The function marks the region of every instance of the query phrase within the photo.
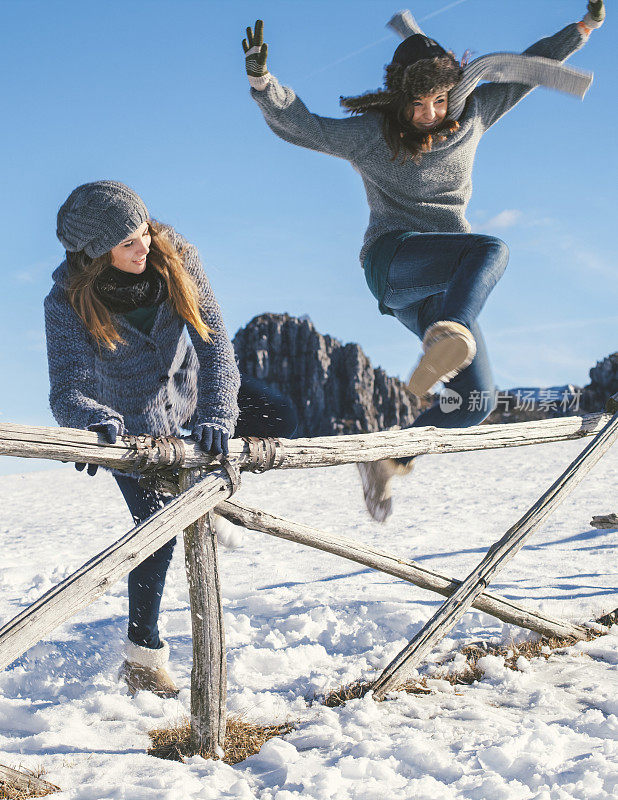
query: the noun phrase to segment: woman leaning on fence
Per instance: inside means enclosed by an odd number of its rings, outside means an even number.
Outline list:
[[[218,304],[201,264],[197,249],[170,227],[151,220],[143,200],[130,188],[116,181],[98,181],[77,187],[58,211],[57,234],[66,251],[66,259],[53,273],[54,286],[44,301],[52,411],[59,425],[100,432],[110,444],[121,434],[182,435],[185,428],[207,453],[227,455],[229,437],[236,431],[240,435],[292,435],[295,424],[294,412],[279,394],[247,380],[238,396],[240,377]],[[169,697],[178,691],[167,671],[169,647],[159,636],[158,621],[161,597],[175,541],[171,541],[137,566],[128,577],[129,614],[126,656],[121,672],[131,692],[144,688]],[[115,479],[137,525],[170,499],[139,485],[136,477],[115,473]],[[97,466],[88,466],[88,473],[94,475]]]
[[[397,14],[389,24],[404,38],[386,69],[385,88],[355,97],[341,98],[341,105],[354,116],[339,120],[311,114],[292,89],[281,85],[265,66],[268,52],[259,20],[243,42],[251,93],[273,132],[288,142],[348,160],[363,178],[371,216],[359,256],[369,288],[378,301],[380,313],[392,315],[422,341],[424,353],[409,382],[410,391],[421,397],[440,380],[459,396],[459,405],[446,415],[436,403],[418,416],[414,426],[463,427],[479,424],[491,412],[493,403],[477,404],[475,398],[493,398],[494,386],[488,354],[476,319],[508,263],[507,245],[493,236],[473,234],[464,214],[471,195],[473,161],[481,136],[538,84],[583,96],[591,77],[559,64],[584,44],[593,28],[601,26],[605,13],[602,0],[590,0],[584,19],[533,45],[523,54],[493,53],[466,64],[422,33],[409,11]],[[411,460],[388,460],[359,466],[368,509],[375,519],[383,520],[391,513],[390,476],[411,469]]]

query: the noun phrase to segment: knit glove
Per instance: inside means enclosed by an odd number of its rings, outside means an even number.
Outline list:
[[[213,456],[222,455],[227,458],[229,451],[228,445],[229,439],[229,433],[218,426],[207,423],[198,423],[193,429],[191,436],[199,445],[204,452],[209,453]]]
[[[268,84],[270,79],[270,75],[266,66],[266,61],[268,53],[268,45],[263,42],[263,20],[257,20],[253,31],[249,26],[246,30],[247,34],[247,38],[242,40],[242,44],[245,55],[246,70],[250,85],[255,89],[261,91],[265,89]]]
[[[582,21],[587,28],[594,29],[601,27],[605,19],[606,14],[603,0],[589,0],[587,7],[587,13]]]
[[[122,425],[119,420],[111,419],[96,423],[88,426],[88,430],[101,433],[106,442],[110,444],[116,444],[117,437],[120,432]],[[95,475],[98,469],[98,465],[94,464],[75,463],[75,469],[81,472],[87,465],[87,474],[91,476]]]

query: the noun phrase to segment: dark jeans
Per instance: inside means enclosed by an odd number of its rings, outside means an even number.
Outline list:
[[[159,610],[166,577],[176,539],[174,538],[138,565],[128,576],[129,612],[128,639],[139,646],[156,649],[162,647],[158,627]],[[280,437],[291,438],[297,426],[297,416],[291,402],[277,391],[256,379],[243,377],[238,398],[240,413],[235,435],[240,436]],[[172,498],[139,486],[136,478],[128,476],[114,475],[136,525],[148,518]]]
[[[383,303],[391,309],[398,320],[421,339],[430,325],[439,320],[451,320],[461,323],[473,333],[477,347],[476,355],[471,364],[445,385],[446,389],[442,400],[420,414],[412,426],[432,426],[448,428],[468,427],[481,423],[495,407],[494,383],[484,339],[476,320],[490,293],[505,270],[508,260],[508,248],[502,241],[494,237],[477,234],[451,234],[430,233],[413,235],[404,241],[390,265]],[[451,403],[445,401],[450,397]]]
[[[156,649],[162,646],[159,635],[158,626],[159,609],[167,571],[171,560],[176,539],[175,537],[142,562],[129,573],[128,580],[129,610],[128,639],[139,646]],[[139,486],[137,479],[130,476],[114,475],[136,525],[145,520],[173,498]]]

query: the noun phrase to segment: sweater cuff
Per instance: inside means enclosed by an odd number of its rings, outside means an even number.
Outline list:
[[[265,90],[268,85],[272,76],[268,72],[262,76],[253,76],[249,75],[247,76],[251,87],[257,91],[261,91]]]
[[[198,411],[196,417],[196,421],[193,426],[193,430],[198,426],[203,425],[207,425],[220,430],[225,433],[229,434],[232,439],[235,428],[234,420],[228,418],[212,416]]]
[[[290,106],[296,98],[294,91],[288,87],[283,87],[279,82],[275,76],[269,73],[269,80],[264,91],[255,90],[251,90],[252,96],[262,108],[272,111],[282,111]]]
[[[586,26],[586,25],[583,21],[579,21],[577,25],[578,30],[584,39],[584,41],[588,39],[592,31],[592,29]]]
[[[107,425],[113,425],[116,429],[117,435],[120,435],[123,431],[124,426],[122,417],[119,416],[115,417],[107,416],[102,418],[95,422],[91,423],[87,426],[87,430],[92,430]]]
[[[95,427],[107,424],[112,424],[116,426],[117,430],[117,435],[121,435],[125,432],[124,425],[124,417],[118,413],[107,413],[95,412],[90,417],[93,421],[88,423],[84,427],[85,430],[91,430]]]

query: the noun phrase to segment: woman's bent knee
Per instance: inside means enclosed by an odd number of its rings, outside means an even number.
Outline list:
[[[505,242],[497,237],[486,235],[479,235],[479,239],[487,253],[491,255],[496,262],[502,264],[506,267],[509,259],[510,253],[508,246]]]

